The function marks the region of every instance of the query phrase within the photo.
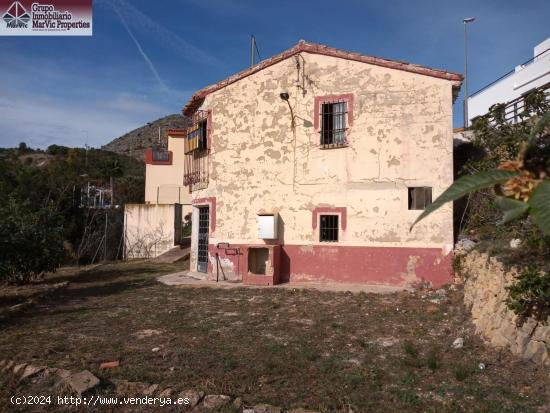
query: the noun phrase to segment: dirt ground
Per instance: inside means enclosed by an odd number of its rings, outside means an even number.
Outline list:
[[[0,324],[0,358],[77,371],[87,369],[107,383],[114,378],[201,390],[208,394],[225,394],[242,397],[246,404],[266,403],[287,408],[303,407],[320,411],[363,412],[548,412],[549,370],[485,346],[475,335],[461,302],[461,290],[449,292],[449,301],[441,304],[430,303],[423,291],[386,294],[331,292],[304,289],[242,288],[222,289],[165,286],[156,281],[156,276],[182,270],[182,264],[156,265],[142,262],[103,265],[87,270],[67,269],[47,278],[46,283],[71,282],[67,287],[39,300],[34,306],[12,316]],[[8,396],[27,393],[14,382],[0,377],[0,411],[12,411]],[[0,296],[0,307],[19,302],[22,290],[3,286]],[[100,362],[120,360],[120,367],[104,370],[99,368]],[[450,346],[457,337],[465,339],[463,348],[454,349]]]

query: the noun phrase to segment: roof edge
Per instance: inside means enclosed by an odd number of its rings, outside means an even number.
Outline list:
[[[393,60],[365,55],[359,53],[346,51],[319,44],[310,43],[300,40],[298,44],[251,67],[235,74],[215,84],[205,87],[194,94],[183,108],[182,114],[189,116],[201,105],[207,95],[223,88],[227,86],[297,54],[303,52],[323,55],[361,62],[422,75],[439,78],[453,82],[453,88],[456,95],[460,88],[463,78],[461,74],[414,64],[402,61]]]

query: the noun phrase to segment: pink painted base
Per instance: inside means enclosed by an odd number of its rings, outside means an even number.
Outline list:
[[[311,246],[285,245],[280,247],[279,270],[279,282],[305,281],[377,284],[399,286],[406,286],[426,282],[437,288],[452,281],[452,254],[442,255],[441,249],[435,248],[377,247],[342,246],[334,245]],[[247,273],[247,245],[232,245],[232,247],[241,247],[241,255],[225,255],[219,250],[220,256],[229,259],[233,264],[236,278],[243,279],[243,274]],[[217,250],[215,245],[211,245],[209,249],[213,257]],[[237,262],[240,258],[240,274],[236,274]],[[208,268],[210,272],[216,269]]]

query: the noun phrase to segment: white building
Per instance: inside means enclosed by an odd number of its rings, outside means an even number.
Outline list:
[[[491,106],[498,103],[508,103],[517,99],[518,111],[523,105],[521,97],[532,90],[545,85],[550,86],[550,37],[534,47],[533,58],[523,64],[519,65],[512,71],[503,76],[471,95],[468,99],[468,113],[469,121],[478,116],[485,115]]]

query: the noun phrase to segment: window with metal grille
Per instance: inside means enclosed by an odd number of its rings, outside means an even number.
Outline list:
[[[339,219],[339,215],[320,215],[320,226],[319,224],[320,232],[320,242],[338,242]]]
[[[408,210],[423,210],[432,203],[432,187],[409,187],[408,190]]]
[[[187,135],[185,140],[184,153],[186,154],[184,166],[184,185],[190,187],[190,191],[207,188],[209,179],[209,164],[208,160],[209,146],[209,140],[210,126],[208,122],[211,121],[210,111],[199,110],[192,115],[192,125],[187,131]]]
[[[344,146],[347,144],[346,139],[346,132],[347,128],[346,121],[348,111],[347,110],[347,101],[342,101],[338,102],[321,103],[321,145],[324,147],[333,147]]]
[[[185,139],[184,153],[189,153],[195,151],[205,150],[208,149],[208,111],[197,111],[192,118],[192,125],[188,128],[186,140]]]

